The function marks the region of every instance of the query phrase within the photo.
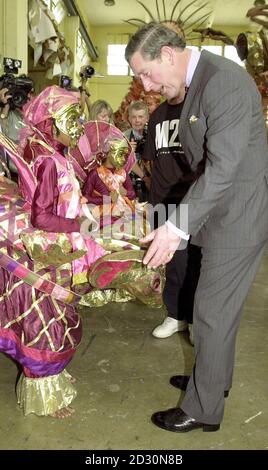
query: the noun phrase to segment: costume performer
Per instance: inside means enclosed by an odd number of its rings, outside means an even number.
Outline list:
[[[80,196],[75,179],[62,151],[60,141],[63,137],[67,144],[76,142],[81,134],[76,122],[79,112],[77,100],[71,93],[57,87],[49,87],[26,106],[25,119],[28,126],[24,134],[25,139],[23,145],[27,143],[27,150],[31,149],[33,158],[32,170],[21,158],[14,144],[2,135],[0,141],[13,160],[19,170],[20,186],[24,199],[15,184],[2,177],[0,190],[1,204],[0,261],[0,307],[1,313],[0,336],[0,349],[19,363],[24,368],[17,387],[18,401],[25,414],[50,415],[58,417],[68,417],[73,411],[69,406],[77,394],[72,381],[65,368],[72,358],[81,339],[82,329],[81,320],[73,307],[80,297],[70,290],[72,280],[72,272],[71,261],[81,274],[85,265],[81,250],[73,253],[73,244],[79,240],[79,222],[74,218],[80,214],[79,200]],[[104,251],[93,242],[92,259]],[[29,219],[36,225],[43,230],[34,230]],[[75,260],[76,255],[84,262],[76,265]]]

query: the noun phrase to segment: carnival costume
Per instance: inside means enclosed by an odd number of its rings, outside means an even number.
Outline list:
[[[78,192],[72,177],[67,182],[67,160],[55,149],[58,145],[52,136],[53,119],[57,124],[56,113],[61,116],[65,132],[72,135],[74,141],[79,137],[72,119],[79,112],[77,101],[73,95],[57,87],[50,87],[29,103],[25,113],[27,128],[23,145],[31,139],[32,149],[34,144],[40,147],[31,169],[22,159],[15,145],[1,134],[0,141],[18,168],[20,180],[20,193],[16,184],[1,176],[0,184],[0,210],[1,218],[0,241],[0,309],[1,313],[0,334],[0,350],[10,356],[22,366],[23,371],[17,387],[18,402],[23,409],[24,414],[50,415],[69,405],[76,396],[76,391],[65,368],[72,358],[81,339],[82,329],[81,321],[73,306],[79,301],[79,296],[71,291],[72,273],[71,264],[80,253],[73,253],[72,236],[68,239],[59,230],[66,231],[66,224],[76,223],[71,218],[74,213],[68,214],[68,195],[78,201]],[[51,190],[43,184],[43,178],[48,182],[48,168],[53,175],[55,183],[52,194],[58,202],[58,207],[54,204],[55,214],[51,224],[48,217],[42,228],[55,233],[48,234],[42,230],[34,230],[31,224],[40,214],[40,189],[43,193],[43,202],[51,201]],[[34,256],[35,247],[40,258]],[[43,170],[42,177],[40,173],[41,165]],[[65,219],[66,215],[70,215],[70,219]],[[59,186],[55,181],[59,178]]]
[[[82,192],[91,206],[98,206],[91,212],[100,219],[100,227],[114,226],[112,232],[117,236],[118,232],[124,232],[124,238],[139,238],[146,235],[151,230],[148,223],[146,227],[146,213],[144,210],[144,205],[135,201],[136,195],[129,175],[125,168],[130,166],[128,162],[129,156],[132,156],[132,149],[129,153],[129,143],[121,133],[114,126],[110,126],[108,133],[102,141],[101,149],[88,166],[88,175],[85,181]],[[91,127],[91,132],[96,129],[96,135],[100,140],[101,129],[106,127],[105,123],[96,121],[92,124],[88,123]],[[121,187],[125,193],[121,195]]]
[[[71,159],[64,152],[64,148],[53,136],[53,125],[60,131],[71,136],[74,145],[80,133],[75,121],[79,114],[77,99],[74,95],[58,87],[53,86],[46,89],[26,106],[25,119],[27,126],[23,131],[20,148],[0,133],[0,142],[18,168],[19,174],[19,186],[2,176],[0,182],[0,309],[1,313],[0,334],[0,350],[10,356],[22,366],[23,372],[17,388],[18,401],[25,414],[49,415],[69,405],[77,394],[65,368],[72,358],[81,339],[82,330],[81,321],[73,306],[78,302],[87,305],[101,305],[112,300],[126,301],[137,297],[148,304],[160,306],[163,283],[161,274],[142,266],[143,253],[137,243],[116,240],[114,245],[111,239],[108,249],[89,236],[81,234],[78,218],[83,214],[80,187],[74,172]],[[74,289],[79,289],[83,296],[77,294]]]
[[[109,123],[98,121],[90,121],[84,125],[85,133],[79,140],[79,146],[71,151],[75,171],[83,186],[83,194],[89,199],[91,212],[99,222],[100,230],[91,232],[92,237],[106,250],[107,254],[96,262],[89,272],[89,280],[94,289],[91,293],[84,295],[81,302],[87,305],[99,306],[111,301],[125,301],[135,298],[148,305],[159,308],[162,304],[162,293],[164,285],[164,269],[151,270],[142,264],[144,252],[139,243],[138,239],[149,231],[149,225],[146,219],[143,204],[135,203],[131,185],[127,184],[127,196],[121,196],[119,189],[127,179],[130,181],[128,174],[131,170],[135,161],[135,155],[130,144],[122,132],[117,128]],[[125,154],[125,164],[119,168],[109,169],[102,165],[108,155],[112,156],[115,166]],[[112,202],[109,196],[112,191],[116,192],[118,196],[116,203]]]

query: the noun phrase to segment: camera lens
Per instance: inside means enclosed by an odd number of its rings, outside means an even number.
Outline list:
[[[14,106],[19,108],[23,106],[27,101],[28,97],[28,93],[24,90],[20,89],[19,91],[14,92],[14,93],[11,98]]]
[[[90,65],[86,66],[83,70],[83,71],[80,72],[80,76],[83,78],[90,78],[94,75],[95,71],[95,69],[91,66]]]
[[[86,72],[86,76],[88,77],[92,77],[90,76],[94,75],[95,71],[93,67],[91,66],[87,66],[85,72]]]
[[[63,75],[60,78],[60,86],[63,88],[67,89],[71,88],[72,84],[72,79],[70,77]]]

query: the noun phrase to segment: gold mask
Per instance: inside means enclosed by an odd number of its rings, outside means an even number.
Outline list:
[[[59,131],[66,135],[68,135],[71,139],[70,146],[74,147],[78,144],[79,139],[84,132],[83,125],[79,124],[79,120],[81,113],[80,106],[77,104],[74,104],[63,107],[52,115],[55,121],[55,124]]]
[[[117,169],[122,169],[126,163],[128,152],[128,145],[126,141],[124,140],[112,140],[110,145],[110,149],[108,155],[110,161],[113,166]]]

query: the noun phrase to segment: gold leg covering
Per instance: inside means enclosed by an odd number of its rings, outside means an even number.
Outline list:
[[[19,406],[22,408],[25,416],[31,413],[33,413],[39,416],[48,416],[63,408],[70,405],[76,396],[77,392],[70,380],[71,378],[67,371],[63,370],[60,374],[41,378],[28,378],[23,374],[21,375],[17,385],[16,393]]]

